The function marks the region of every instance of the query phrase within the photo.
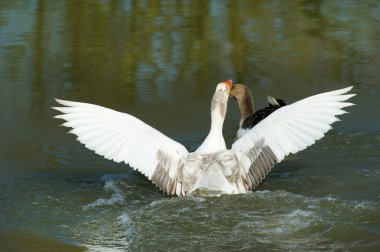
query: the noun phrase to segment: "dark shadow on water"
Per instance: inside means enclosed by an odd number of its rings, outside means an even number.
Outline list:
[[[16,251],[20,252],[25,251],[35,252],[40,251],[51,252],[49,251],[66,252],[72,252],[87,251],[84,247],[77,246],[57,240],[36,235],[36,234],[17,231],[18,230],[0,230],[0,251]]]

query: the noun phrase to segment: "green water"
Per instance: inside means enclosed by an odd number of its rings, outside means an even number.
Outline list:
[[[100,1],[20,1],[2,0],[0,4],[0,232],[0,251],[36,251],[40,248],[65,251],[78,250],[70,245],[95,251],[113,250],[152,251],[231,251],[275,250],[296,251],[319,250],[347,250],[378,251],[380,247],[380,8],[380,1]],[[55,105],[53,97],[88,102],[130,113],[193,150],[199,145],[208,132],[210,121],[210,101],[216,84],[227,79],[249,86],[253,92],[256,108],[264,107],[267,93],[292,102],[314,94],[354,85],[355,103],[327,135],[307,150],[287,158],[275,168],[255,192],[244,195],[225,196],[218,198],[168,198],[143,176],[124,165],[105,160],[85,148],[60,125],[62,121],[51,118],[57,113],[49,108]],[[236,103],[230,100],[223,132],[228,144],[233,142],[239,120],[239,113]]]

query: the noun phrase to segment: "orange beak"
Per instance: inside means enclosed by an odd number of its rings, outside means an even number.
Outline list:
[[[231,91],[233,83],[232,80],[229,80],[225,82],[225,83],[229,89]]]

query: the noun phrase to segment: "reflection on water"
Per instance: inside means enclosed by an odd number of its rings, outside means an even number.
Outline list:
[[[22,1],[0,1],[0,227],[48,237],[72,244],[80,244],[95,250],[104,248],[146,250],[165,248],[203,250],[262,249],[308,250],[375,249],[379,247],[379,182],[380,119],[378,115],[380,73],[380,3],[374,0],[318,1],[183,1],[172,2],[154,0],[136,1],[70,0],[62,1],[26,0]],[[217,199],[179,199],[167,197],[141,175],[120,164],[114,164],[88,151],[58,126],[61,122],[52,119],[53,97],[96,103],[133,114],[191,149],[195,149],[207,132],[209,125],[209,104],[215,84],[227,78],[248,85],[253,91],[257,108],[264,106],[267,93],[291,102],[312,94],[352,85],[358,96],[352,100],[359,105],[348,109],[352,114],[341,116],[342,120],[326,138],[307,150],[289,158],[277,166],[256,193]],[[237,105],[231,100],[224,129],[227,142],[232,143],[239,119]],[[17,232],[10,238],[17,240]]]
[[[157,1],[68,1],[27,1],[15,3],[8,1],[1,4],[1,56],[8,60],[2,60],[1,74],[7,86],[5,104],[20,102],[25,106],[51,102],[46,93],[80,97],[97,101],[117,100],[129,104],[135,102],[148,102],[155,99],[169,100],[185,86],[186,90],[195,95],[204,94],[219,80],[230,77],[237,81],[248,84],[254,83],[264,90],[285,89],[289,84],[312,87],[317,91],[326,89],[337,83],[352,84],[366,84],[373,87],[380,82],[380,76],[374,73],[380,64],[378,40],[379,8],[377,1],[362,3],[347,1],[338,5],[333,1],[295,1],[284,3],[280,1],[240,1],[233,4],[228,1],[186,1],[174,4]],[[21,90],[25,93],[26,98],[15,95]]]

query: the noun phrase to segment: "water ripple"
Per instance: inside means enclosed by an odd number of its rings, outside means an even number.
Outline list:
[[[360,230],[355,228],[375,217],[380,209],[380,205],[372,201],[350,201],[341,199],[337,196],[332,194],[321,197],[307,196],[282,190],[274,191],[264,190],[242,195],[223,196],[219,198],[203,198],[193,197],[185,198],[153,197],[147,201],[135,201],[133,206],[126,202],[117,201],[113,202],[115,208],[118,204],[119,213],[113,220],[113,226],[99,218],[96,226],[107,225],[110,232],[119,237],[123,236],[128,241],[123,244],[127,249],[158,250],[168,247],[174,247],[180,250],[193,249],[212,250],[217,248],[224,250],[246,249],[253,246],[261,249],[312,250],[326,249],[330,250],[352,248],[356,248],[357,244],[344,238],[348,232],[350,236],[355,236],[362,241],[360,246],[367,244],[369,247],[380,234],[379,230],[364,227]],[[114,183],[105,184],[104,191],[111,190],[114,194],[120,192],[120,184]],[[93,208],[104,209],[112,206],[107,203],[96,201],[90,204]],[[99,239],[99,233],[96,244],[104,244],[105,237]],[[120,244],[120,238],[115,238],[113,244]],[[113,238],[108,235],[107,243]],[[186,235],[188,239],[180,239]],[[108,199],[110,203],[114,196]],[[90,232],[100,232],[95,229]]]

